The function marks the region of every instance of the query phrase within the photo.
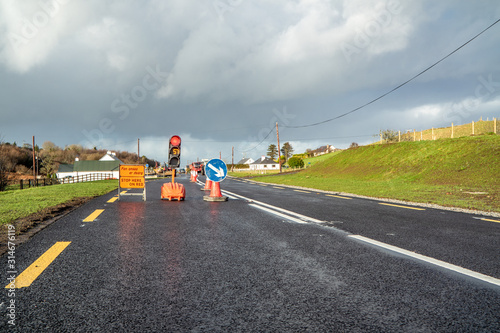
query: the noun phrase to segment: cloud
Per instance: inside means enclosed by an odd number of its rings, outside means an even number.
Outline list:
[[[35,66],[43,64],[62,40],[72,35],[82,23],[81,16],[85,17],[89,3],[85,2],[71,2],[63,0],[20,1],[10,0],[0,1],[0,23],[3,37],[0,41],[2,49],[0,53],[0,61],[5,63],[11,70],[23,73],[28,71]]]
[[[234,145],[240,153],[263,142],[246,156],[258,157],[274,139],[275,133],[264,139],[278,120],[283,140],[294,142],[298,151],[326,144],[348,146],[351,141],[369,140],[379,129],[416,127],[427,128],[449,124],[453,118],[465,123],[473,118],[495,116],[500,66],[498,60],[498,25],[414,81],[370,105],[345,117],[313,127],[292,129],[284,127],[324,121],[354,109],[389,91],[453,50],[497,19],[500,9],[495,0],[479,0],[475,2],[378,0],[256,0],[178,1],[154,0],[134,1],[112,0],[2,0],[0,6],[0,81],[5,89],[0,90],[1,129],[7,140],[19,142],[32,135],[19,121],[19,116],[45,126],[32,126],[52,141],[54,136],[66,141],[56,143],[62,146],[87,140],[86,131],[103,146],[142,139],[181,134],[187,137],[185,152],[193,158],[218,155],[218,151],[230,151]],[[294,118],[278,119],[273,110],[284,110]],[[161,80],[151,79],[148,68],[161,74]]]
[[[267,7],[260,2],[246,2],[225,15],[224,23],[217,20],[205,20],[186,38],[174,61],[171,75],[166,84],[159,92],[158,97],[165,98],[194,100],[207,98],[216,101],[240,100],[249,103],[257,103],[311,95],[334,90],[345,91],[354,87],[359,90],[359,83],[355,78],[366,68],[366,61],[350,66],[355,57],[368,59],[405,48],[414,28],[408,15],[419,16],[413,11],[405,10],[404,5],[396,1],[382,1],[356,6],[350,1],[302,0],[303,1],[281,3],[280,14],[281,20],[270,20]]]

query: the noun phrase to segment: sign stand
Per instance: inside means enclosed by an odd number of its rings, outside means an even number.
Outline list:
[[[203,197],[204,201],[208,201],[212,202],[217,201],[227,201],[229,197],[222,195],[220,188],[220,182],[226,178],[227,174],[227,166],[222,160],[218,159],[212,159],[206,164],[205,168],[205,172],[207,179],[207,183],[209,180],[212,182],[210,195]]]
[[[118,200],[120,200],[120,197],[125,195],[134,196],[140,195],[143,197],[143,201],[146,201],[145,173],[145,169],[144,165],[120,165],[119,172]],[[122,193],[122,189],[130,189],[133,188],[143,188],[143,193]]]

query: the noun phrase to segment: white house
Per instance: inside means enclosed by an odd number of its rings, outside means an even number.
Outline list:
[[[271,159],[266,157],[267,156],[261,156],[261,158],[254,162],[250,164],[250,169],[253,170],[279,170],[279,164]]]

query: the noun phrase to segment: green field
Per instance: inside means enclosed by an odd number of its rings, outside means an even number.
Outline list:
[[[320,160],[311,159],[311,167],[298,173],[268,177],[256,177],[255,180],[272,183],[298,186],[384,198],[390,198],[408,201],[428,203],[472,209],[500,212],[500,135],[484,135],[454,139],[444,139],[433,141],[403,142],[394,144],[370,145],[322,156]]]
[[[80,183],[56,185],[18,190],[13,190],[0,192],[0,225],[5,224],[39,211],[45,208],[55,206],[66,202],[76,198],[87,197],[94,197],[108,193],[118,187],[118,180],[104,180],[102,181]]]

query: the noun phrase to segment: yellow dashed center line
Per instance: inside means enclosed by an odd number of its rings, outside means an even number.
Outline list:
[[[57,242],[48,250],[27,268],[18,276],[16,277],[14,281],[8,284],[5,288],[8,289],[16,289],[30,286],[35,279],[49,266],[52,262],[71,242]]]
[[[425,210],[424,208],[420,208],[404,206],[392,204],[384,203],[378,203],[381,205],[391,206],[396,207],[408,209],[417,210]]]
[[[326,195],[326,196],[338,198],[344,199],[348,199],[348,200],[352,199],[352,198],[340,196],[334,195]]]
[[[273,187],[273,188],[278,189],[283,189],[285,188],[274,186]]]
[[[295,190],[293,191],[304,193],[312,193],[310,192],[300,190]]]
[[[118,201],[118,197],[114,197],[110,199],[106,202],[108,203],[112,203],[116,201],[117,199]]]
[[[480,219],[484,221],[493,222],[500,223],[500,220],[495,220],[483,218]]]
[[[92,222],[105,210],[103,209],[98,209],[96,210],[86,218],[82,221],[85,222]]]

